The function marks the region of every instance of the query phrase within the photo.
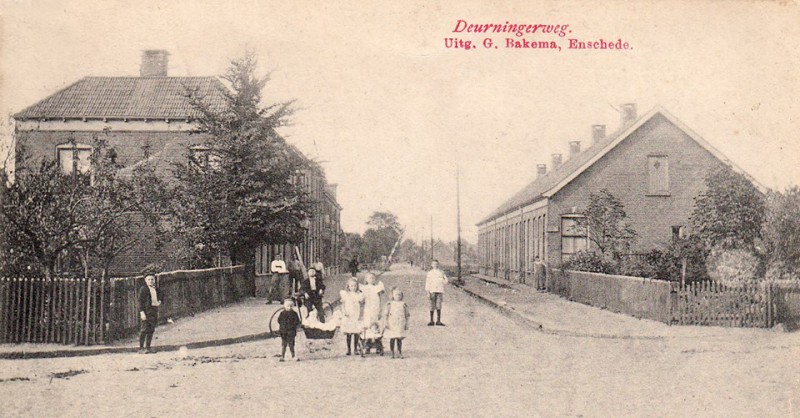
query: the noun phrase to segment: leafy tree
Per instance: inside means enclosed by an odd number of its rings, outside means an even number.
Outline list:
[[[583,213],[583,217],[577,219],[578,227],[586,228],[589,240],[595,244],[603,257],[617,257],[622,253],[628,251],[637,234],[628,223],[624,223],[626,216],[623,203],[606,189],[602,189],[597,193],[590,194],[588,207]]]
[[[248,54],[241,58],[233,60],[222,78],[230,87],[221,92],[225,99],[223,109],[215,108],[195,92],[187,91],[187,97],[201,114],[198,131],[209,135],[213,138],[205,143],[206,151],[187,155],[186,159],[175,164],[173,172],[177,180],[171,213],[173,231],[183,243],[186,253],[196,262],[208,265],[220,254],[228,255],[235,264],[246,261],[252,247],[267,240],[275,244],[297,242],[301,240],[312,203],[308,200],[302,180],[303,174],[309,167],[305,159],[277,133],[277,129],[288,124],[288,118],[293,113],[290,101],[261,107],[261,96],[269,78],[256,76],[257,61],[254,55]]]
[[[384,256],[389,256],[393,247],[401,235],[402,229],[396,216],[389,212],[374,212],[370,217],[367,222],[370,227],[366,230],[363,236],[363,248],[362,253],[365,261],[379,261]]]
[[[27,265],[32,263],[35,267],[30,273],[42,272],[48,278],[53,276],[59,257],[79,254],[84,270],[84,275],[88,277],[94,258],[99,261],[104,276],[116,256],[131,248],[143,238],[141,218],[134,222],[133,214],[143,214],[144,224],[157,225],[159,214],[149,209],[158,198],[159,181],[144,165],[133,170],[127,179],[119,175],[121,167],[116,161],[116,152],[109,147],[104,137],[94,137],[91,161],[91,172],[83,174],[76,170],[70,175],[64,175],[55,160],[44,159],[35,168],[22,151],[20,156],[14,182],[3,181],[3,240],[8,249],[4,257],[4,271],[28,272]]]
[[[772,192],[767,195],[765,221],[762,227],[761,233],[764,245],[763,249],[767,258],[767,267],[768,277],[777,278],[797,277],[800,272],[800,187],[794,186],[782,193],[778,192]]]
[[[89,183],[87,175],[78,173],[70,176],[62,174],[56,160],[42,159],[36,167],[22,153],[19,157],[13,184],[4,180],[4,196],[2,216],[5,242],[9,249],[17,249],[19,254],[25,254],[47,278],[52,278],[60,253],[86,243],[87,239],[80,233],[82,227],[88,223],[88,213],[84,209],[89,197]]]
[[[367,224],[373,228],[378,230],[387,228],[392,229],[398,231],[402,229],[399,223],[397,216],[389,212],[380,212],[376,211],[368,218]]]
[[[82,227],[83,234],[87,239],[84,253],[98,259],[103,278],[107,276],[112,264],[117,257],[146,240],[156,240],[160,233],[160,224],[163,202],[168,199],[164,183],[155,173],[155,167],[149,163],[149,150],[145,147],[142,160],[127,169],[117,161],[117,152],[109,147],[105,137],[95,138],[91,159],[93,170],[93,186],[89,189],[90,197],[85,208],[89,213],[88,223]],[[83,261],[88,269],[88,260]]]
[[[762,225],[765,218],[765,204],[764,197],[744,175],[734,172],[729,166],[723,166],[710,172],[705,180],[707,188],[705,192],[695,199],[695,205],[691,218],[693,233],[697,235],[705,245],[707,249],[717,248],[726,249],[753,249],[756,242],[760,239]]]

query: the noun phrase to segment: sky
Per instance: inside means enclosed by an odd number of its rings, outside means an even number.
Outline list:
[[[298,110],[284,136],[308,155],[322,162],[330,182],[337,183],[344,231],[362,233],[373,210],[396,213],[410,237],[417,240],[433,236],[449,241],[456,238],[456,169],[459,173],[463,238],[476,241],[475,224],[535,177],[537,163],[549,163],[552,152],[568,155],[568,141],[579,140],[588,148],[592,124],[606,124],[609,133],[619,126],[619,104],[634,102],[642,115],[658,104],[665,108],[761,183],[776,190],[800,183],[800,100],[800,13],[797,2],[714,1],[562,2],[530,1],[488,2],[378,1],[241,1],[234,6],[222,1],[24,1],[0,0],[0,67],[0,110],[4,116],[17,112],[85,76],[137,76],[142,49],[167,49],[170,53],[170,76],[220,75],[231,60],[252,49],[258,56],[263,71],[272,73],[264,100],[274,102],[296,99]],[[564,37],[545,33],[525,34],[522,39],[556,42],[563,50],[505,48],[507,34],[454,32],[460,19],[470,24],[506,23],[569,25]],[[630,50],[569,50],[569,38],[586,41],[623,39]],[[478,42],[477,49],[446,48],[447,37]],[[482,40],[490,37],[499,48],[483,48]],[[7,134],[11,125],[3,118]]]

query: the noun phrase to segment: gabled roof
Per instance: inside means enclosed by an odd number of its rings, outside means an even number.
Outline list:
[[[86,77],[78,81],[14,115],[14,119],[45,118],[77,118],[98,119],[102,118],[157,119],[185,119],[199,116],[199,112],[189,103],[186,96],[189,91],[194,92],[213,108],[222,108],[224,101],[223,91],[226,87],[215,77]]]
[[[577,177],[648,121],[659,114],[684,132],[693,140],[719,160],[750,180],[758,190],[765,194],[767,189],[697,134],[660,106],[656,106],[637,120],[600,140],[584,151],[566,161],[556,169],[530,183],[483,219],[476,225],[479,225],[542,199],[551,197]]]

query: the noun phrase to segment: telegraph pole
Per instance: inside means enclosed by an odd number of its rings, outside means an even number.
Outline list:
[[[460,177],[459,168],[457,164],[456,170],[457,190],[456,189],[457,195],[457,279],[460,284],[462,277],[462,263],[461,240],[461,228],[460,205]]]
[[[430,239],[431,249],[430,247],[431,255],[431,263],[434,259],[434,248],[433,229],[433,217],[431,214],[431,230]]]

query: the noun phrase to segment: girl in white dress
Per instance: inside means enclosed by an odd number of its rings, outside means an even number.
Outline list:
[[[407,304],[403,300],[403,294],[401,290],[397,288],[392,288],[392,301],[388,302],[385,307],[383,312],[384,332],[383,336],[390,339],[390,346],[392,353],[392,358],[395,358],[395,346],[397,347],[398,353],[398,358],[403,358],[402,351],[402,341],[407,334],[409,318],[410,316]]]
[[[351,355],[351,338],[353,341],[356,355],[360,354],[359,341],[360,339],[359,334],[364,330],[363,321],[363,313],[364,295],[359,289],[358,281],[354,278],[350,278],[347,282],[346,289],[340,291],[341,305],[341,330],[346,334],[347,351],[347,355]]]
[[[368,273],[365,278],[366,284],[359,288],[363,292],[365,300],[364,305],[364,322],[369,325],[376,323],[379,321],[381,314],[382,298],[385,288],[383,283],[376,280],[375,274]]]

